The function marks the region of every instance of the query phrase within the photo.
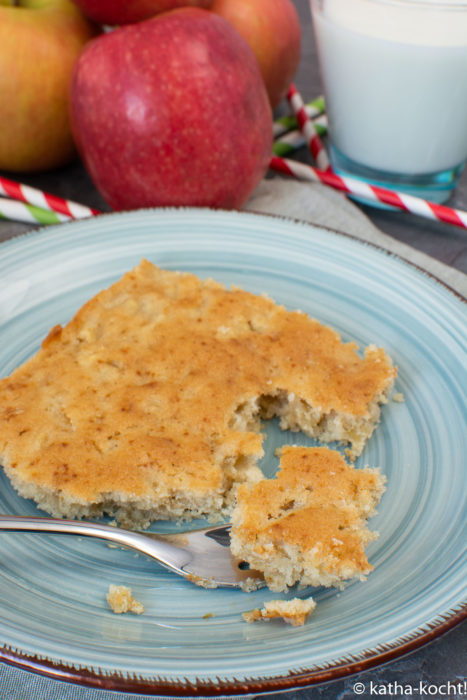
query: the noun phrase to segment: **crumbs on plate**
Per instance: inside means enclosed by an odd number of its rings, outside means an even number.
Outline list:
[[[130,612],[135,613],[139,615],[144,613],[145,609],[142,603],[138,601],[133,597],[131,589],[129,587],[110,584],[107,596],[107,602],[114,613],[119,614]]]
[[[316,604],[312,597],[305,599],[295,598],[289,601],[283,600],[272,600],[264,603],[263,609],[256,609],[243,613],[243,617],[246,622],[252,623],[259,620],[282,619],[287,623],[293,626],[303,626],[309,614],[315,609]]]

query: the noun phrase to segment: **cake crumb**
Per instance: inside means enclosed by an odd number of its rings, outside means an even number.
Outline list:
[[[240,587],[242,591],[247,593],[252,592],[256,590],[264,585],[264,580],[262,577],[260,578],[247,577],[247,578],[240,582]]]
[[[198,586],[208,589],[213,589],[218,587],[217,582],[211,577],[207,578],[192,574],[185,575],[185,579],[191,582]]]
[[[119,614],[130,612],[135,613],[139,615],[144,613],[145,609],[142,603],[138,601],[133,597],[131,589],[125,586],[118,586],[114,584],[110,584],[107,596],[107,602],[114,613]]]
[[[243,613],[243,617],[246,622],[251,623],[260,620],[267,620],[275,618],[282,618],[285,622],[294,626],[303,626],[309,614],[315,609],[316,604],[312,597],[305,599],[295,598],[289,601],[277,600],[267,601],[262,609],[256,609]]]
[[[392,399],[395,402],[404,402],[405,400],[404,394],[401,392],[397,392],[393,394]]]

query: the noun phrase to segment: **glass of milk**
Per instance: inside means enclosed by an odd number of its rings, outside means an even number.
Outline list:
[[[382,186],[409,192],[436,202],[446,201],[455,186],[467,158],[467,0],[310,0],[329,125],[331,163],[337,172],[364,179]]]

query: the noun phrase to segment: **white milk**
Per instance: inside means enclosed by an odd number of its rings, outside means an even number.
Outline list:
[[[447,7],[442,12],[419,0],[401,3],[396,0],[324,0],[324,11],[313,5],[313,20],[327,105],[332,143],[344,155],[360,164],[379,170],[410,175],[440,172],[459,166],[467,156],[467,2],[440,0]]]

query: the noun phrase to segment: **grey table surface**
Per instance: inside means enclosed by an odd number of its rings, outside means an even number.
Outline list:
[[[418,650],[378,668],[361,673],[357,676],[287,693],[290,700],[364,697],[368,698],[380,694],[390,697],[422,696],[429,693],[430,697],[440,698],[444,697],[457,698],[467,697],[467,623],[463,623]],[[467,273],[467,232],[450,225],[418,218],[407,213],[390,211],[359,205],[362,210],[381,231],[463,272]],[[44,174],[21,176],[22,181],[45,190],[103,210],[108,210],[86,173],[81,163],[77,161],[68,167]],[[71,690],[67,685],[51,681],[49,687],[31,682],[31,674],[20,670],[12,674],[8,668],[0,664],[0,699],[5,700],[55,700],[67,698],[86,698],[81,689]],[[296,83],[304,98],[308,100],[322,92],[311,22],[308,0],[293,0],[301,18],[303,34],[302,59],[296,78]],[[31,225],[0,221],[0,242],[30,230]],[[461,209],[467,209],[467,170],[461,178],[459,185],[448,204]],[[89,698],[111,699],[114,694],[106,691],[89,691]],[[308,152],[304,149],[295,156],[301,160],[309,162]],[[283,694],[272,694],[270,698],[283,697]],[[9,173],[1,173],[8,177],[19,179]],[[285,109],[282,105],[278,109],[278,115]]]

